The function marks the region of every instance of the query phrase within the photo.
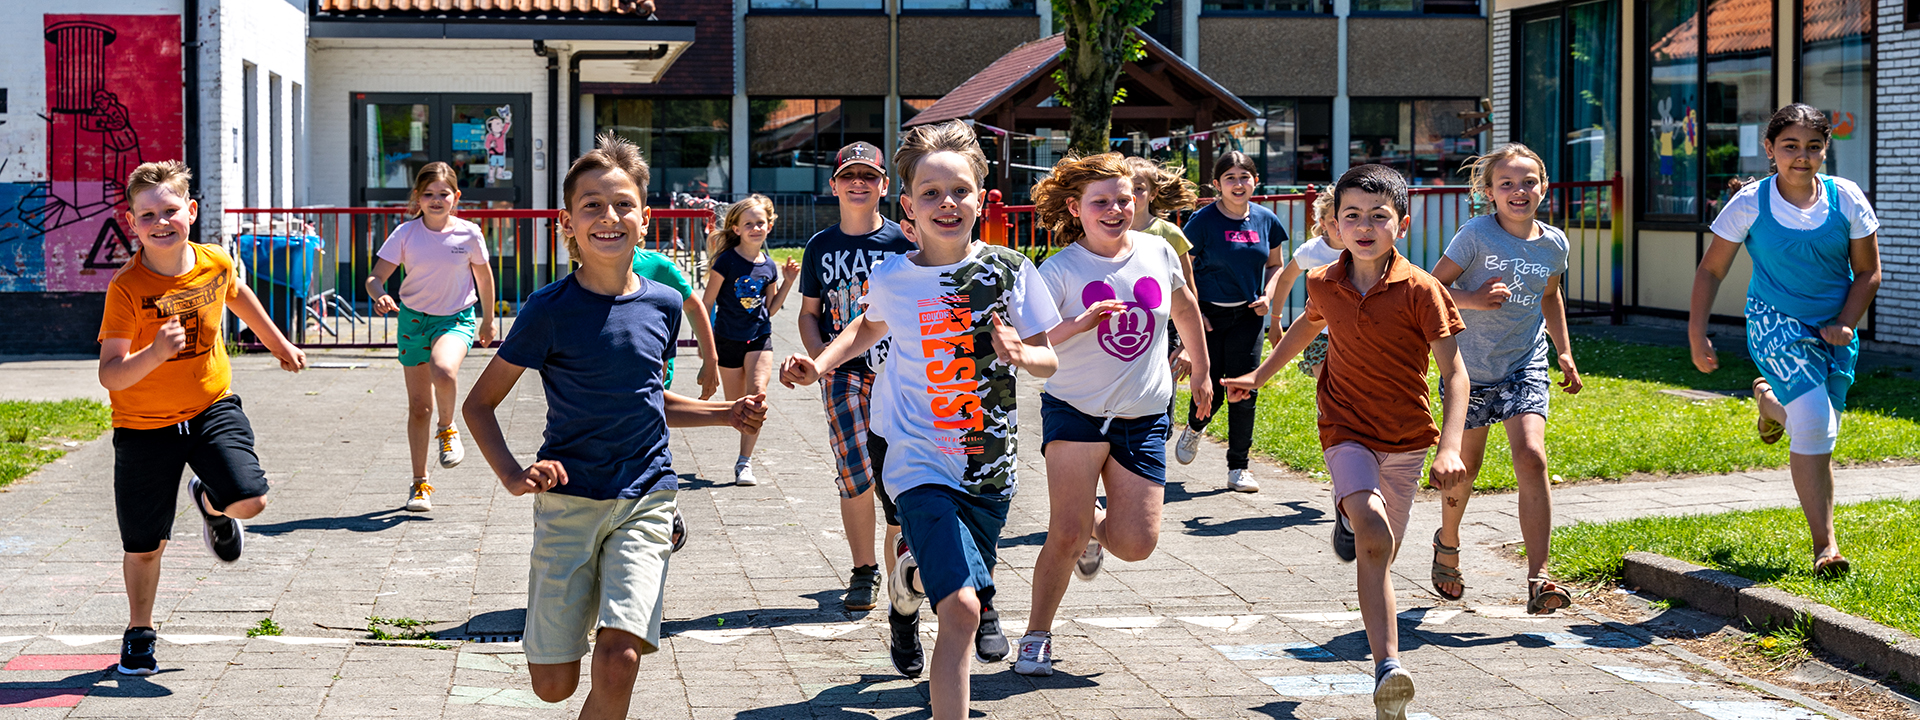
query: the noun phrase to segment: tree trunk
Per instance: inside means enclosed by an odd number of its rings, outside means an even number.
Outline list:
[[[1130,13],[1129,3],[1106,0],[1062,0],[1065,23],[1062,94],[1071,112],[1070,150],[1082,155],[1102,153],[1109,149],[1112,108],[1118,80],[1127,57],[1131,38],[1131,26],[1122,15]]]

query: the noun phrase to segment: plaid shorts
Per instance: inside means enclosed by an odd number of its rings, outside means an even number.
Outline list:
[[[835,371],[824,378],[821,384],[822,398],[826,408],[831,443],[838,470],[838,490],[841,497],[849,499],[861,496],[873,486],[874,478],[866,444],[869,421],[869,397],[873,390],[875,375],[870,372]]]

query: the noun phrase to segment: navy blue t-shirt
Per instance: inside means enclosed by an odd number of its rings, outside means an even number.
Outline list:
[[[682,295],[671,287],[641,278],[639,291],[618,297],[599,295],[581,287],[573,273],[538,290],[527,299],[497,354],[501,360],[540,372],[548,407],[544,442],[536,457],[560,461],[569,479],[549,492],[599,500],[640,497],[657,489],[677,489],[677,478],[672,469],[665,413],[663,375],[666,362],[673,356],[682,312]]]
[[[771,334],[772,328],[767,305],[777,280],[777,269],[772,259],[763,252],[757,261],[749,261],[732,248],[714,258],[711,267],[722,279],[713,311],[713,324],[716,337],[741,342],[753,341]]]
[[[1285,227],[1277,215],[1263,206],[1252,204],[1246,218],[1234,221],[1221,212],[1217,202],[1197,210],[1181,229],[1193,246],[1190,252],[1198,301],[1220,304],[1238,304],[1250,302],[1260,295],[1266,279],[1265,270],[1271,249],[1284,246],[1288,239]]]
[[[830,343],[850,324],[862,314],[861,298],[866,295],[868,279],[872,269],[888,257],[913,251],[916,247],[904,234],[896,222],[883,218],[880,227],[873,232],[858,236],[849,235],[841,230],[838,224],[823,229],[809,240],[802,261],[799,290],[804,297],[821,299],[819,328],[821,341]],[[864,353],[841,364],[839,370],[866,372],[885,363],[889,343],[885,338]]]

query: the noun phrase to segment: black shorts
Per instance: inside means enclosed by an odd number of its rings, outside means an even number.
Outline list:
[[[771,334],[748,341],[739,341],[723,338],[715,337],[714,342],[719,366],[725,368],[740,368],[744,366],[745,357],[749,352],[769,351],[770,347]]]
[[[265,495],[270,489],[254,449],[255,437],[238,395],[228,395],[186,422],[158,429],[113,429],[115,506],[124,552],[147,553],[159,549],[162,541],[170,539],[184,469],[190,467],[206,487],[215,510],[223,510],[234,502]]]
[[[886,490],[883,480],[883,469],[887,446],[885,439],[876,434],[869,432],[866,439],[866,449],[869,457],[870,475],[872,485],[881,502],[885,521],[888,526],[899,526],[897,506]]]

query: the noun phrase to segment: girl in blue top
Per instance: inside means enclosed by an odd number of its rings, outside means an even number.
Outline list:
[[[799,263],[791,258],[780,268],[763,249],[776,217],[771,199],[757,193],[729,207],[719,228],[708,236],[708,252],[711,259],[703,300],[713,311],[713,336],[723,389],[728,400],[765,393],[773,367],[770,350],[771,316],[778,312],[799,274]],[[735,470],[736,485],[749,486],[758,484],[749,462],[759,434],[754,430],[742,430]]]
[[[1776,174],[1739,190],[1726,204],[1712,226],[1715,237],[1697,269],[1690,310],[1689,332],[1694,366],[1708,374],[1719,367],[1706,327],[1715,296],[1741,245],[1752,255],[1753,269],[1745,306],[1749,353],[1763,376],[1753,381],[1761,440],[1770,444],[1789,435],[1791,474],[1810,527],[1817,575],[1838,577],[1851,567],[1840,553],[1834,529],[1834,487],[1831,457],[1859,349],[1855,328],[1875,296],[1881,277],[1875,213],[1858,186],[1847,180],[1818,173],[1831,140],[1831,125],[1824,112],[1799,102],[1778,110],[1769,122],[1764,145]]]

